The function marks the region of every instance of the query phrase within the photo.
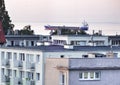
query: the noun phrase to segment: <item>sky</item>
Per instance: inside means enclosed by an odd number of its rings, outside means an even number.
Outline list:
[[[43,23],[48,22],[52,22],[56,23],[61,22],[82,22],[80,21],[85,20],[89,22],[120,22],[120,0],[5,0],[6,10],[8,11],[12,21],[15,22],[39,22]]]

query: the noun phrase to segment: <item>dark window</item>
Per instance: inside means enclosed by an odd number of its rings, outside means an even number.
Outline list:
[[[31,41],[31,46],[34,46],[34,41]]]
[[[62,84],[64,85],[65,82],[64,81],[65,79],[63,78],[65,78],[63,73],[62,75]]]
[[[11,41],[11,46],[14,46],[14,41]]]

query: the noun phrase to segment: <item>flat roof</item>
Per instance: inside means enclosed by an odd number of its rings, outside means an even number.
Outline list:
[[[40,35],[7,35],[5,36],[7,40],[39,40]]]
[[[109,46],[74,46],[74,48],[72,49],[67,49],[63,47],[65,46],[56,45],[52,45],[46,46],[42,45],[40,46],[26,47],[15,46],[13,47],[2,47],[0,48],[13,49],[22,49],[26,50],[24,49],[29,50],[38,50],[48,52],[59,52],[72,51],[120,51],[120,46],[111,46],[113,47]]]
[[[69,70],[116,70],[120,69],[120,58],[80,58],[82,59],[78,58],[70,58],[69,61],[70,59],[69,63],[70,61],[69,65],[70,63],[69,67]]]
[[[96,35],[84,34],[77,34],[79,35],[74,34],[72,35],[51,35],[54,36],[61,36],[65,37],[63,36],[72,37],[107,37],[109,36],[103,35]]]

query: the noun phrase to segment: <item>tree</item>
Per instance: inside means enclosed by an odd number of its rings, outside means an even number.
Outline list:
[[[25,26],[22,30],[21,28],[20,33],[22,35],[33,35],[35,33],[33,32],[35,31],[31,30],[31,26],[29,25]]]
[[[5,34],[13,34],[13,30],[14,26],[15,25],[11,24],[11,22],[10,18],[8,14],[8,11],[6,11],[4,0],[0,0],[0,19],[2,22],[3,29]]]

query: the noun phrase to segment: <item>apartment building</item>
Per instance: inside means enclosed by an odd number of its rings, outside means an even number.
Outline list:
[[[52,83],[51,81],[47,80],[49,77],[46,79],[46,76],[45,78],[46,72],[45,74],[47,68],[45,68],[46,58],[58,58],[62,60],[61,58],[99,58],[103,57],[108,58],[119,58],[120,56],[120,47],[118,46],[108,46],[108,37],[104,36],[98,36],[82,35],[84,36],[76,35],[68,35],[70,36],[64,35],[53,35],[51,36],[52,40],[51,39],[52,44],[48,42],[41,44],[38,46],[36,46],[40,39],[39,40],[39,36],[31,35],[32,36],[22,35],[8,35],[10,36],[6,36],[7,40],[6,47],[2,46],[0,48],[0,84],[3,85],[45,85],[46,81],[50,82],[46,84]],[[64,71],[66,72],[65,75],[68,75],[68,71],[66,71],[67,67],[66,68],[59,66],[56,68],[61,70],[61,84],[62,85],[64,85],[64,81],[62,78],[64,78]],[[68,60],[65,60],[65,63],[62,63],[67,66],[68,66]],[[70,82],[68,80],[64,80],[66,81],[66,85],[69,85]],[[59,74],[58,72],[54,72],[57,77]],[[57,80],[55,84],[59,84]],[[44,41],[43,38],[40,40]],[[50,79],[53,78],[54,80],[54,77],[51,77]],[[57,61],[61,63],[59,60]]]
[[[65,58],[61,59],[55,58],[49,58],[46,61],[45,81],[45,85],[119,85],[120,83],[119,79],[120,77],[120,59],[118,58]]]
[[[52,36],[52,40],[53,44],[58,45],[63,45],[67,44],[77,46],[108,46],[109,45],[108,38],[107,36],[103,36],[93,35],[52,35],[51,38]]]
[[[6,44],[4,45],[9,46],[26,46],[24,47],[36,46],[38,42],[41,42],[50,41],[50,37],[46,35],[7,35],[5,36],[6,38]]]
[[[1,46],[0,51],[0,85],[44,85],[42,79],[44,73],[43,69],[44,65],[43,62],[44,62],[43,57],[40,56],[42,56],[42,52],[40,52],[28,49],[14,48],[15,47],[11,48],[6,48],[8,47],[2,48]]]
[[[4,45],[9,46],[25,46],[27,47],[32,46],[36,46],[38,42],[39,43],[44,44],[47,42],[49,43],[49,42],[53,45],[63,45],[61,46],[66,45],[81,46],[111,46],[109,45],[114,46],[119,46],[120,44],[120,36],[118,35],[113,36],[97,35],[88,35],[90,34],[80,35],[81,34],[77,35],[71,35],[65,34],[67,35],[8,35],[4,36],[6,37],[6,44]]]
[[[0,84],[3,85],[9,84],[14,85],[34,85],[45,85],[45,75],[46,67],[45,69],[46,58],[57,58],[61,59],[68,58],[119,58],[120,56],[120,47],[117,47],[115,46],[111,48],[110,46],[102,46],[104,47],[94,46],[75,46],[71,49],[72,48],[67,48],[63,46],[53,45],[45,46],[41,45],[43,46],[25,47],[0,47]],[[62,64],[67,65],[67,63],[63,64],[65,63]],[[56,73],[55,75],[57,75]],[[58,61],[59,63],[59,60]],[[64,71],[64,68],[63,69]]]

